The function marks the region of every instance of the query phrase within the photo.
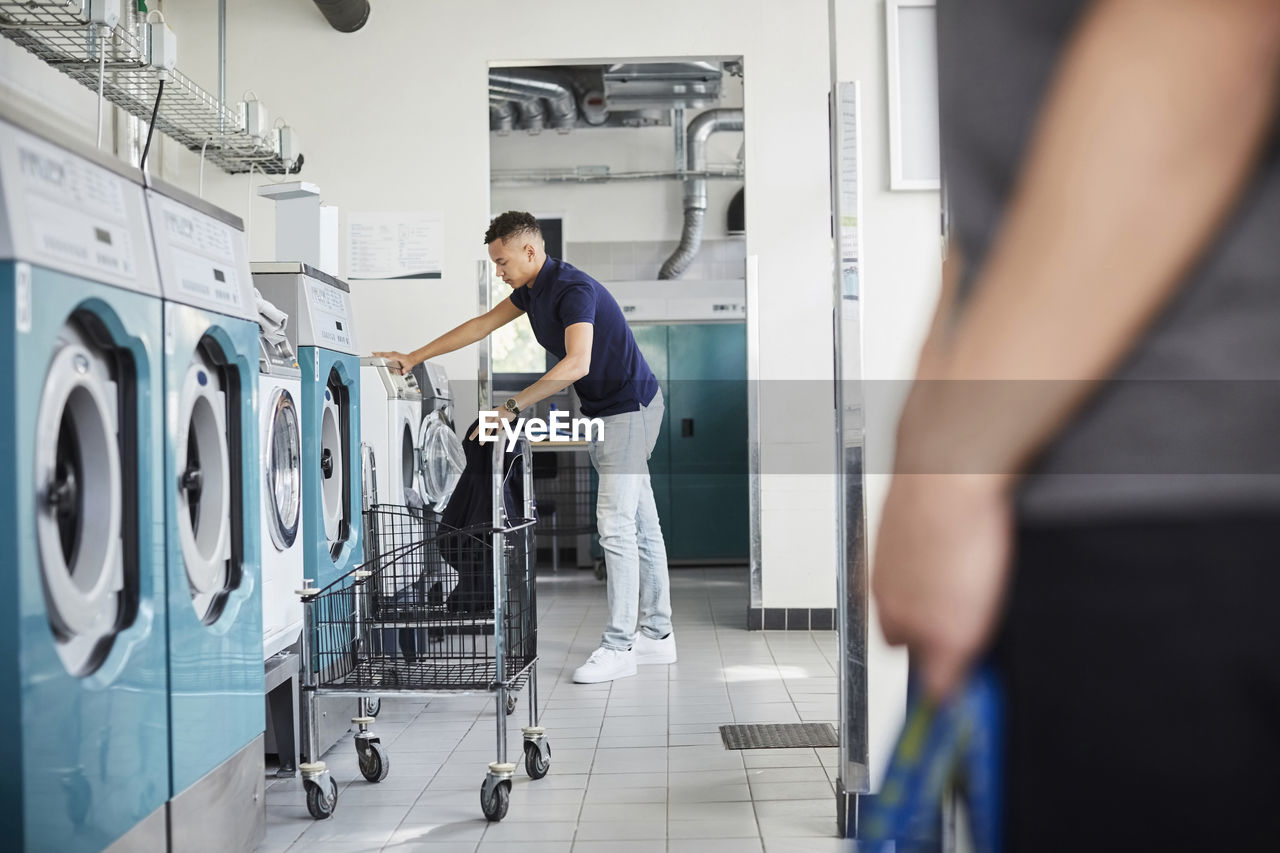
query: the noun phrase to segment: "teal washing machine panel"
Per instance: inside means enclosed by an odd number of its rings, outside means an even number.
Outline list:
[[[298,346],[298,360],[302,375],[303,510],[306,520],[303,527],[305,533],[304,564],[305,577],[323,588],[358,566],[363,561],[361,480],[359,357],[316,346]]]
[[[130,292],[38,266],[0,260],[0,517],[7,519],[0,552],[0,695],[4,695],[0,763],[5,768],[0,818],[6,848],[77,853],[102,850],[164,807],[169,777],[164,572],[161,305],[158,295]]]
[[[167,301],[164,307],[165,339],[165,485],[167,494],[170,711],[172,731],[172,794],[178,795],[229,759],[264,731],[262,644],[260,474],[257,415],[258,329],[257,323]]]

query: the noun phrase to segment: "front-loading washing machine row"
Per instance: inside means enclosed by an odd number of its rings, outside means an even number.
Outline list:
[[[305,577],[322,588],[357,567],[363,559],[360,365],[356,346],[351,299],[347,283],[310,266],[291,262],[253,264],[253,281],[262,296],[290,318],[286,328],[287,339],[296,352],[301,374],[303,526],[305,537],[303,552]]]
[[[0,542],[0,693],[6,697],[0,715],[0,766],[5,767],[0,829],[8,849],[77,852],[109,849],[164,849],[170,787],[164,539],[163,360],[161,296],[139,174],[90,149],[67,145],[59,132],[6,107],[0,109],[0,471],[0,516],[7,524]]]
[[[259,377],[259,328],[242,224],[238,218],[176,189],[160,186],[146,192],[164,301],[165,405],[164,482],[167,523],[170,755],[171,765],[170,850],[205,849],[213,836],[227,849],[251,849],[264,833],[263,786],[264,690],[260,506],[260,461],[256,399]]]

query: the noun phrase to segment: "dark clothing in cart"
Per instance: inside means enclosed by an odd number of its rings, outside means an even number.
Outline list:
[[[492,483],[493,456],[491,444],[481,444],[478,437],[464,440],[465,467],[449,501],[441,516],[442,531],[439,540],[439,550],[444,560],[458,572],[458,583],[448,596],[445,608],[452,613],[468,613],[487,612],[493,610],[493,575],[492,552],[486,548],[484,542],[471,535],[448,533],[449,529],[466,530],[490,524],[493,510]],[[523,503],[522,487],[518,479],[504,476],[503,497],[508,517],[519,517],[518,507]],[[508,475],[518,454],[504,450],[504,475]],[[479,424],[478,419],[463,434],[470,436],[475,432]],[[499,440],[506,443],[505,433]]]

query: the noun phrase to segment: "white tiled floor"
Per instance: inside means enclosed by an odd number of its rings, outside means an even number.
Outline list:
[[[605,617],[605,586],[586,571],[543,572],[538,581],[541,718],[552,747],[552,767],[546,778],[531,781],[523,769],[520,728],[528,723],[527,692],[508,722],[509,760],[521,762],[512,786],[509,814],[501,823],[487,823],[480,809],[479,789],[495,750],[494,702],[489,696],[424,697],[420,700],[386,699],[374,728],[388,748],[391,768],[387,780],[373,785],[359,776],[350,735],[324,756],[341,788],[335,816],[316,822],[307,813],[299,780],[268,780],[266,839],[259,851],[421,851],[425,853],[719,853],[819,853],[846,849],[835,837],[835,749],[726,751],[717,728],[731,722],[834,722],[836,713],[835,636],[833,632],[746,632],[747,576],[746,569],[674,569],[672,595],[680,662],[673,666],[641,666],[638,676],[600,685],[573,685],[571,673],[598,644]]]

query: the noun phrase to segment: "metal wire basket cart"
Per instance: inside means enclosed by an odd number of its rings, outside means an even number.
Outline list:
[[[373,696],[431,693],[494,692],[497,724],[496,753],[481,786],[481,806],[487,819],[498,822],[506,815],[515,763],[507,762],[507,715],[514,706],[513,694],[529,684],[529,724],[523,728],[525,768],[531,779],[543,778],[550,768],[550,745],[538,721],[537,680],[537,627],[533,564],[534,513],[531,454],[525,442],[504,474],[503,442],[494,442],[491,522],[462,529],[448,527],[430,512],[404,507],[372,506],[366,513],[366,527],[374,536],[369,560],[327,588],[301,590],[304,605],[302,714],[307,723],[308,763],[300,764],[309,812],[317,820],[331,816],[337,805],[337,786],[319,755],[315,735],[316,696],[345,696],[365,700]],[[367,714],[353,718],[360,771],[369,782],[380,782],[389,772],[389,754],[370,727],[375,720]]]
[[[543,442],[534,447],[532,469],[537,495],[538,524],[536,531],[540,549],[549,546],[551,571],[559,571],[565,546],[571,548],[573,566],[594,565],[599,569],[604,564],[592,558],[592,544],[596,537],[595,488],[585,443]]]

